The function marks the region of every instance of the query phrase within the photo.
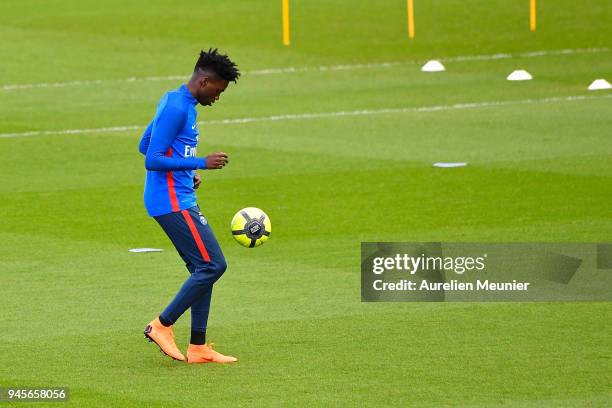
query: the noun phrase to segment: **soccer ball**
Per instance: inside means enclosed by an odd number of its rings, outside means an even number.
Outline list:
[[[253,207],[249,207],[239,210],[234,216],[231,222],[231,228],[234,239],[241,245],[246,247],[253,248],[259,246],[269,239],[271,228],[271,223],[269,218],[261,209]]]

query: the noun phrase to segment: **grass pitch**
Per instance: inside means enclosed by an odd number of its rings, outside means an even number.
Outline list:
[[[607,0],[538,2],[538,30],[528,32],[528,1],[478,0],[416,1],[416,40],[407,39],[402,1],[292,1],[292,47],[281,46],[280,2],[248,1],[104,1],[7,1],[0,3],[0,56],[3,68],[0,88],[0,148],[4,153],[0,175],[0,279],[2,312],[0,386],[68,386],[72,392],[67,406],[99,407],[296,406],[468,406],[472,407],[607,406],[612,405],[610,303],[460,303],[360,304],[359,253],[360,241],[611,241],[612,99],[609,92],[589,93],[585,88],[596,78],[612,79],[612,7]],[[147,216],[142,204],[143,162],[136,146],[161,94],[182,82],[167,77],[189,73],[199,49],[216,45],[238,62],[246,75],[211,109],[200,109],[200,154],[221,149],[230,154],[230,165],[222,171],[205,172],[198,199],[227,255],[229,270],[215,288],[208,336],[220,350],[241,358],[234,366],[190,366],[169,361],[142,339],[141,329],[174,295],[187,273],[161,229]],[[272,240],[254,251],[234,244],[227,224],[236,210],[253,205],[266,210],[273,222]],[[442,57],[448,72],[423,75],[420,63]],[[511,84],[504,79],[514,69],[528,69],[535,81]],[[186,315],[175,328],[180,347],[188,343],[189,319]],[[468,161],[468,168],[432,169],[435,161]],[[164,247],[163,254],[131,254],[128,247]],[[298,116],[227,124],[222,119],[261,118],[280,115]],[[512,52],[514,58],[456,58]],[[70,133],[66,129],[126,128]],[[318,66],[353,65],[321,71]],[[58,131],[54,135],[23,132]]]

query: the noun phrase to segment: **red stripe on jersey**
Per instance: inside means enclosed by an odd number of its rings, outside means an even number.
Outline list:
[[[171,203],[172,211],[175,212],[179,211],[180,209],[175,189],[174,180],[172,171],[167,171],[166,176],[168,187],[170,201]],[[167,158],[172,156],[172,148],[170,147],[166,153]]]
[[[201,238],[195,225],[192,218],[187,210],[183,210],[181,211],[186,221],[194,239],[195,239],[197,246],[203,258],[206,262],[210,262],[210,258],[208,253]]]

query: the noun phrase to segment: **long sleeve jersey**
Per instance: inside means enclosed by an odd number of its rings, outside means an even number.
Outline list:
[[[145,155],[146,179],[144,193],[144,202],[149,216],[156,216],[179,211],[195,206],[196,200],[193,180],[195,169],[206,169],[206,159],[196,157],[196,149],[199,137],[197,122],[196,100],[184,84],[179,89],[168,92],[160,99],[155,116],[144,132],[139,147],[140,152]]]

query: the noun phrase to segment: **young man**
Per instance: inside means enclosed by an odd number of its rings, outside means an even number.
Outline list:
[[[194,363],[230,363],[238,360],[234,357],[222,355],[204,342],[213,286],[226,269],[225,259],[210,226],[197,205],[195,191],[200,186],[200,177],[194,172],[199,169],[222,169],[228,162],[228,156],[222,152],[213,153],[203,158],[196,157],[198,136],[196,104],[210,106],[215,103],[231,81],[236,82],[240,74],[236,65],[225,55],[219,54],[215,48],[206,52],[202,51],[189,81],[178,89],[167,93],[160,99],[155,117],[144,132],[139,148],[140,152],[145,155],[146,179],[144,195],[145,206],[149,215],[155,218],[172,242],[185,263],[190,275],[172,301],[161,314],[147,325],[144,332],[145,337],[158,345],[162,352],[174,359]],[[186,359],[175,343],[172,326],[188,308],[191,308],[191,337]]]

